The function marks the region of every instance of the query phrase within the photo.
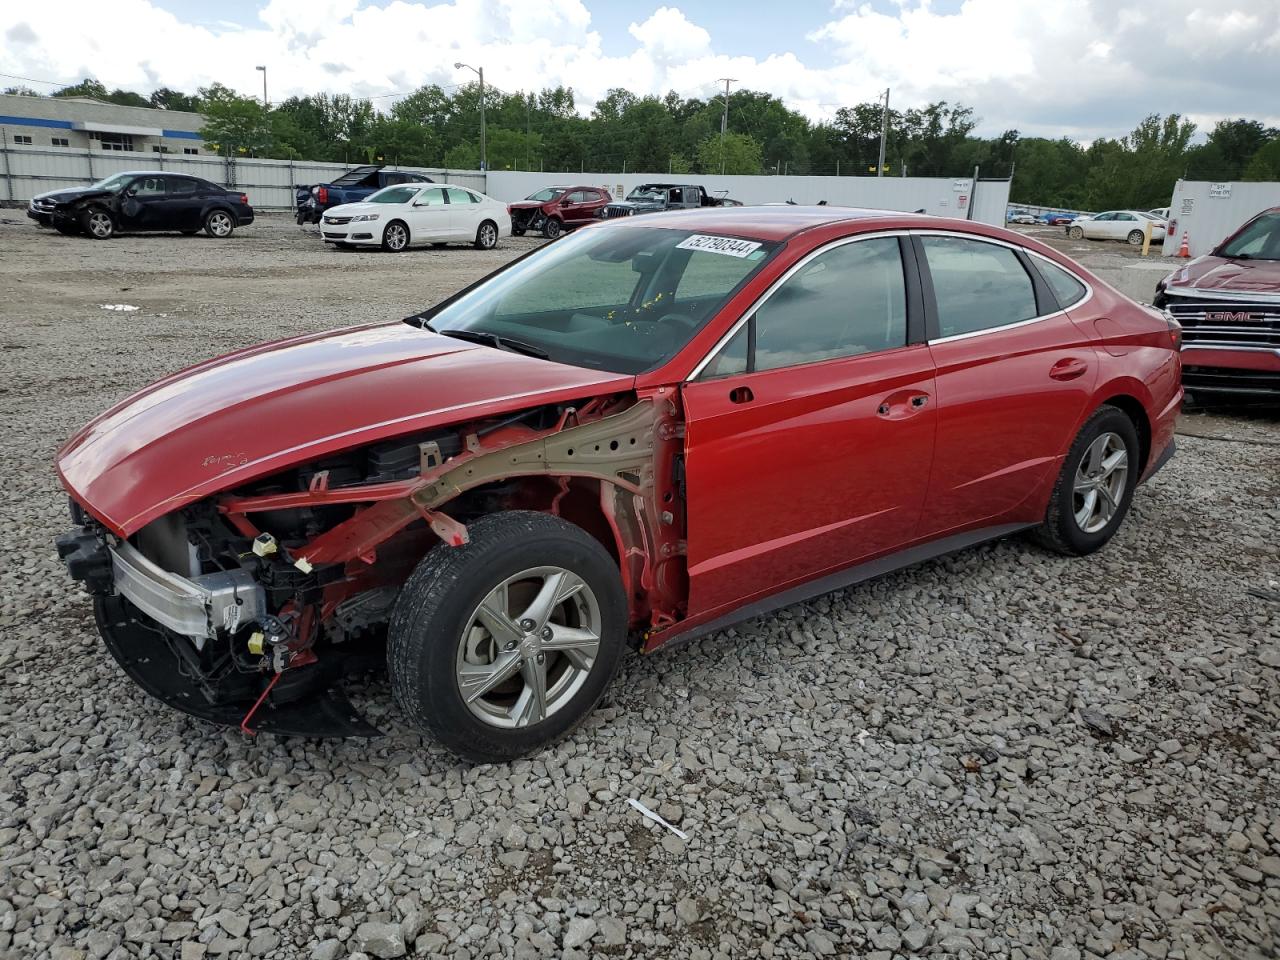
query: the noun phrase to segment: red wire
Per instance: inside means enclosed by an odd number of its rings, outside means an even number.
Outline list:
[[[251,736],[255,736],[257,732],[248,726],[249,722],[260,707],[282,675],[281,673],[277,673],[245,716],[240,726],[241,731],[245,734]]]

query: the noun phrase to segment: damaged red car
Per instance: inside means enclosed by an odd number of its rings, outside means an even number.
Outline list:
[[[404,715],[468,761],[507,761],[568,734],[598,703],[628,647],[646,652],[914,562],[1027,529],[1057,551],[1085,555],[1106,543],[1125,517],[1137,486],[1170,458],[1181,395],[1177,323],[1128,299],[1051,248],[996,227],[905,214],[795,207],[698,210],[597,224],[535,251],[406,322],[357,327],[245,349],[176,374],[123,401],[74,435],[56,458],[77,528],[57,543],[71,574],[91,591],[104,644],[139,686],[177,709],[220,723],[301,736],[376,734],[342,693],[343,677],[383,663]]]

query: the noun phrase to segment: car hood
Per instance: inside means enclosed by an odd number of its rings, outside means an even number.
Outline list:
[[[510,203],[508,207],[513,210],[520,209],[540,209],[547,203],[553,203],[554,201],[543,202],[528,200],[523,200]]]
[[[324,211],[326,216],[353,216],[371,213],[381,213],[385,214],[389,211],[402,209],[404,204],[396,204],[360,202],[351,203],[332,206]]]
[[[1181,288],[1190,288],[1220,292],[1260,293],[1280,295],[1280,261],[1233,259],[1211,256],[1204,256],[1192,261],[1169,277],[1167,288],[1169,293],[1176,293]]]
[[[37,195],[32,199],[42,199],[51,200],[57,203],[65,203],[96,196],[111,196],[113,191],[89,188],[65,188],[58,190],[46,192]]]
[[[55,465],[66,487],[88,510],[115,532],[126,537],[157,517],[212,494],[328,454],[422,430],[510,412],[543,403],[566,401],[632,389],[634,377],[564,365],[440,336],[401,322],[357,327],[252,347],[181,371],[129,397],[82,428],[58,452]]]

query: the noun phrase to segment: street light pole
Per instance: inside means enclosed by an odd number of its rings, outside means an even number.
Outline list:
[[[877,168],[877,177],[882,177],[884,172],[887,130],[888,126],[889,101],[890,89],[886,88],[883,96],[882,125],[879,153],[879,160]]]
[[[480,108],[480,140],[481,170],[487,172],[486,127],[485,118],[485,106],[484,75],[483,68],[477,68],[457,61],[454,65],[456,69],[468,68],[477,74],[479,78]]]
[[[263,102],[264,110],[269,109],[269,104],[267,90],[267,67],[264,65],[258,65],[255,70],[261,71],[263,75]]]
[[[721,175],[725,174],[725,139],[727,131],[727,121],[729,105],[729,87],[731,82],[736,82],[736,78],[719,78],[716,82],[724,82],[725,86],[724,103],[720,140]]]

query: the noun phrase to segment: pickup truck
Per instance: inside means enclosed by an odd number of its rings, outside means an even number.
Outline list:
[[[309,185],[295,184],[296,218],[298,224],[319,223],[324,210],[338,205],[363,201],[375,192],[387,186],[409,183],[428,183],[435,182],[429,177],[421,174],[385,170],[383,165],[368,165],[352,169],[331,183]]]
[[[598,217],[603,219],[680,209],[725,206],[740,206],[740,202],[721,197],[715,197],[708,193],[704,187],[697,185],[659,183],[640,184],[629,192],[625,200],[613,201],[602,208]]]

